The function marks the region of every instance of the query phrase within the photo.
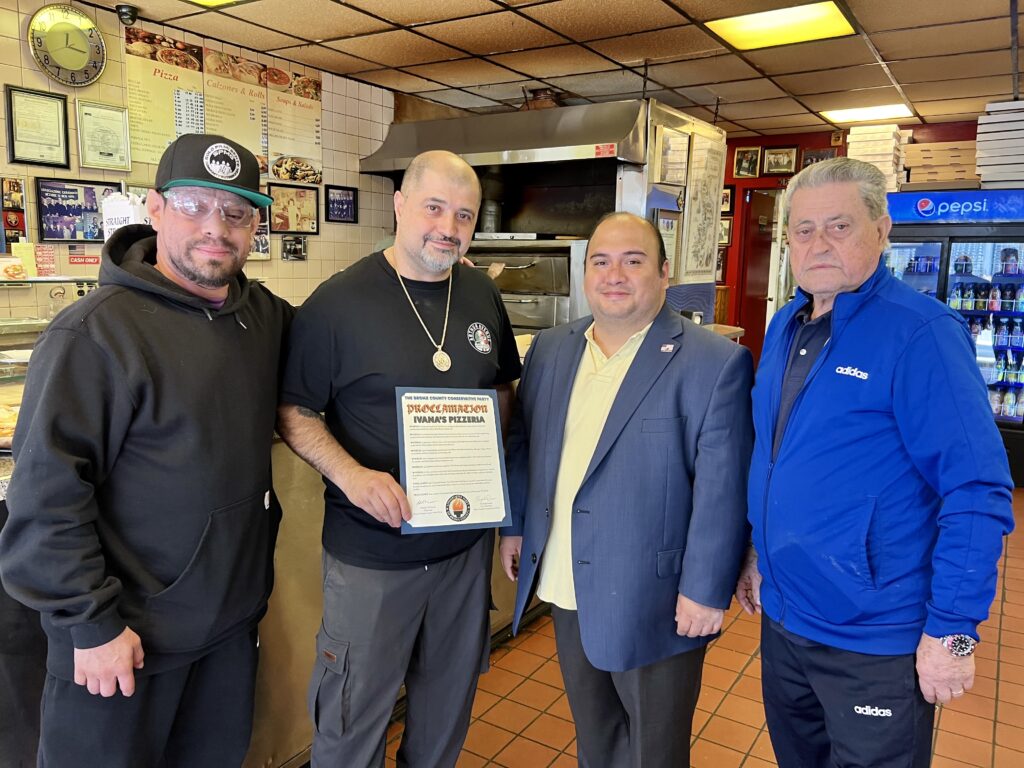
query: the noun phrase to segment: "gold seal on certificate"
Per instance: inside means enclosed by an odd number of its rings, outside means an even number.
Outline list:
[[[468,528],[501,527],[510,523],[509,506],[497,398],[494,390],[428,389],[411,389],[397,388],[396,393],[399,428],[401,478],[413,516],[402,524],[402,533],[423,533]]]

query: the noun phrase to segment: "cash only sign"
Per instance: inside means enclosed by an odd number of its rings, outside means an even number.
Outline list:
[[[410,521],[403,521],[401,533],[419,533],[470,528],[502,527],[510,524],[509,500],[503,454],[497,396],[493,390],[439,389],[418,389],[396,388],[399,428],[401,483],[407,494],[412,514]]]

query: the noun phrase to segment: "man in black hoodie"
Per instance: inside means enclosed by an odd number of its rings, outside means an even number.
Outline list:
[[[258,160],[240,145],[217,135],[186,135],[169,145],[146,203],[153,227],[130,225],[115,232],[104,248],[99,288],[57,316],[35,346],[14,441],[15,468],[8,493],[10,519],[0,536],[0,570],[5,588],[18,600],[39,611],[48,637],[48,673],[43,695],[39,765],[116,768],[238,766],[244,758],[251,730],[256,662],[256,628],[272,588],[272,557],[280,511],[271,488],[270,460],[282,343],[292,308],[241,273],[259,217],[255,209],[272,201],[260,192]]]

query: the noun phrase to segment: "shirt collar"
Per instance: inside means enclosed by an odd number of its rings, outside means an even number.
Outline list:
[[[629,355],[633,354],[642,342],[653,324],[653,319],[651,322],[628,338],[624,344],[610,357],[606,356],[596,341],[593,334],[594,328],[593,322],[587,329],[584,335],[591,353],[595,355],[595,359],[602,363],[620,356]]]

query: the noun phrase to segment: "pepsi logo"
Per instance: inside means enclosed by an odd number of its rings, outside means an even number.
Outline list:
[[[916,205],[916,212],[922,217],[927,218],[933,216],[936,210],[936,206],[932,200],[928,198],[921,198]]]

